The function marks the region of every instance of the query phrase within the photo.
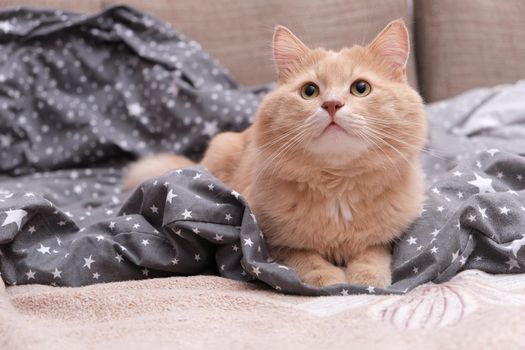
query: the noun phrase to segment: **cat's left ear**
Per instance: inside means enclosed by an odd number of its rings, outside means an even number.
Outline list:
[[[277,72],[278,80],[282,82],[292,75],[295,69],[295,68],[309,51],[308,47],[301,42],[288,28],[278,25],[275,29],[273,37],[273,54]]]
[[[402,18],[389,23],[376,37],[368,47],[376,57],[377,57],[391,69],[394,77],[398,79],[404,79],[406,66],[408,60],[410,48],[409,36],[408,31]]]

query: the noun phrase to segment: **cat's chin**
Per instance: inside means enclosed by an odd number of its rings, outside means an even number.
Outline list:
[[[319,137],[313,140],[308,144],[307,148],[310,153],[319,157],[326,163],[330,165],[343,165],[359,157],[368,150],[368,145],[360,139],[343,131],[334,130],[336,131],[326,132]]]

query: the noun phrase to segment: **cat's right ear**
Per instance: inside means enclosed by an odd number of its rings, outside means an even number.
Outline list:
[[[284,82],[294,71],[296,67],[309,50],[288,28],[279,25],[274,29],[273,42],[273,52],[275,64],[276,64],[277,76],[279,82]]]

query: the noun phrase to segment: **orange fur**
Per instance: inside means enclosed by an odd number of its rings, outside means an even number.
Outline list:
[[[244,195],[256,215],[266,238],[271,255],[294,268],[305,282],[319,286],[346,282],[384,287],[391,283],[390,260],[390,243],[406,229],[419,213],[424,198],[422,172],[418,156],[425,142],[426,126],[421,97],[407,84],[404,71],[409,45],[407,30],[402,21],[394,21],[367,47],[355,46],[334,52],[323,49],[309,49],[284,27],[277,27],[274,37],[274,54],[278,71],[279,86],[265,97],[259,108],[255,123],[244,132],[219,134],[212,140],[202,162],[217,177]],[[357,79],[365,79],[373,88],[367,97],[356,97],[349,92],[350,86]],[[334,121],[340,126],[330,130],[325,129],[332,119],[321,106],[324,102],[333,100],[345,105],[335,113]],[[314,82],[319,88],[319,96],[308,100],[301,98],[300,88],[307,82]]]

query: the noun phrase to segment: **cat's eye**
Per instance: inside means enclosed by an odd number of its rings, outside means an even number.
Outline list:
[[[352,95],[359,97],[363,97],[367,96],[370,92],[371,91],[371,87],[369,83],[367,81],[363,80],[356,80],[351,86],[350,91]]]
[[[312,99],[318,96],[319,94],[319,87],[315,84],[310,82],[305,84],[304,84],[301,89],[301,97],[304,99]]]

